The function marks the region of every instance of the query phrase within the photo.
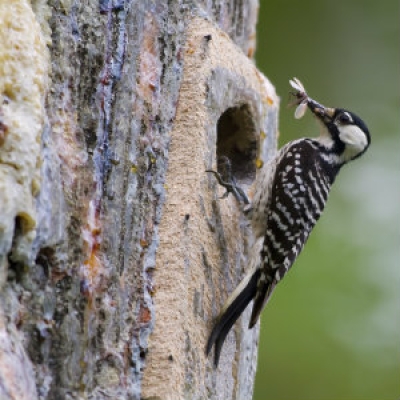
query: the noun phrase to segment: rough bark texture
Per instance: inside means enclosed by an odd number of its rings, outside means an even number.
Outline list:
[[[259,167],[275,150],[278,101],[273,88],[253,64],[257,1],[218,0],[213,2],[101,0],[89,1],[0,0],[0,204],[0,399],[181,399],[251,399],[255,370],[258,330],[247,331],[245,318],[234,328],[225,345],[219,370],[214,370],[203,349],[214,318],[246,267],[246,252],[250,234],[233,198],[218,200],[222,192],[205,169],[216,168],[218,156],[229,156],[235,177],[249,190]]]

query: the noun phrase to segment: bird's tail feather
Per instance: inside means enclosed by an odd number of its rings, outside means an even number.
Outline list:
[[[267,281],[263,282],[258,282],[257,294],[254,299],[253,308],[249,323],[249,329],[251,329],[257,322],[260,316],[261,312],[270,298],[271,295],[276,285],[277,281],[270,282]]]
[[[228,333],[235,322],[256,294],[257,288],[257,284],[260,272],[258,268],[251,270],[231,295],[226,302],[217,320],[209,337],[206,348],[206,354],[208,355],[215,344],[214,364],[217,368],[222,347]]]

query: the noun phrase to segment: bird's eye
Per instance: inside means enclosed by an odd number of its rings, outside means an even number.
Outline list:
[[[338,116],[338,121],[343,124],[347,124],[352,122],[352,120],[351,116],[347,113],[343,113]]]

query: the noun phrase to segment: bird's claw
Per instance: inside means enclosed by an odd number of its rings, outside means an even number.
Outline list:
[[[231,175],[229,178],[230,182],[225,182],[221,176],[222,175],[218,172],[213,170],[206,170],[206,172],[214,174],[219,184],[220,185],[224,187],[226,191],[225,192],[220,198],[221,199],[228,197],[229,193],[233,193],[232,194],[239,203],[250,204],[250,202],[245,192],[236,184],[235,180]]]

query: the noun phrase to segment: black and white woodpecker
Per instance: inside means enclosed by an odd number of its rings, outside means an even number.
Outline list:
[[[280,150],[272,161],[264,165],[256,179],[256,190],[250,205],[245,212],[249,219],[254,236],[254,243],[249,255],[249,271],[239,285],[227,300],[216,321],[209,337],[206,349],[207,356],[215,346],[214,365],[218,365],[222,346],[229,331],[251,300],[254,300],[249,329],[255,325],[262,310],[268,301],[277,284],[282,280],[300,253],[310,233],[323,211],[331,187],[342,166],[362,155],[370,145],[370,134],[364,122],[352,112],[339,108],[328,108],[318,103],[309,97],[300,81],[295,78],[289,82],[295,90],[296,118],[300,118],[308,107],[321,124],[321,132],[319,137],[298,139],[288,143]],[[244,193],[231,183],[224,183],[218,173],[213,171],[219,182],[241,202],[248,199],[239,194]]]

